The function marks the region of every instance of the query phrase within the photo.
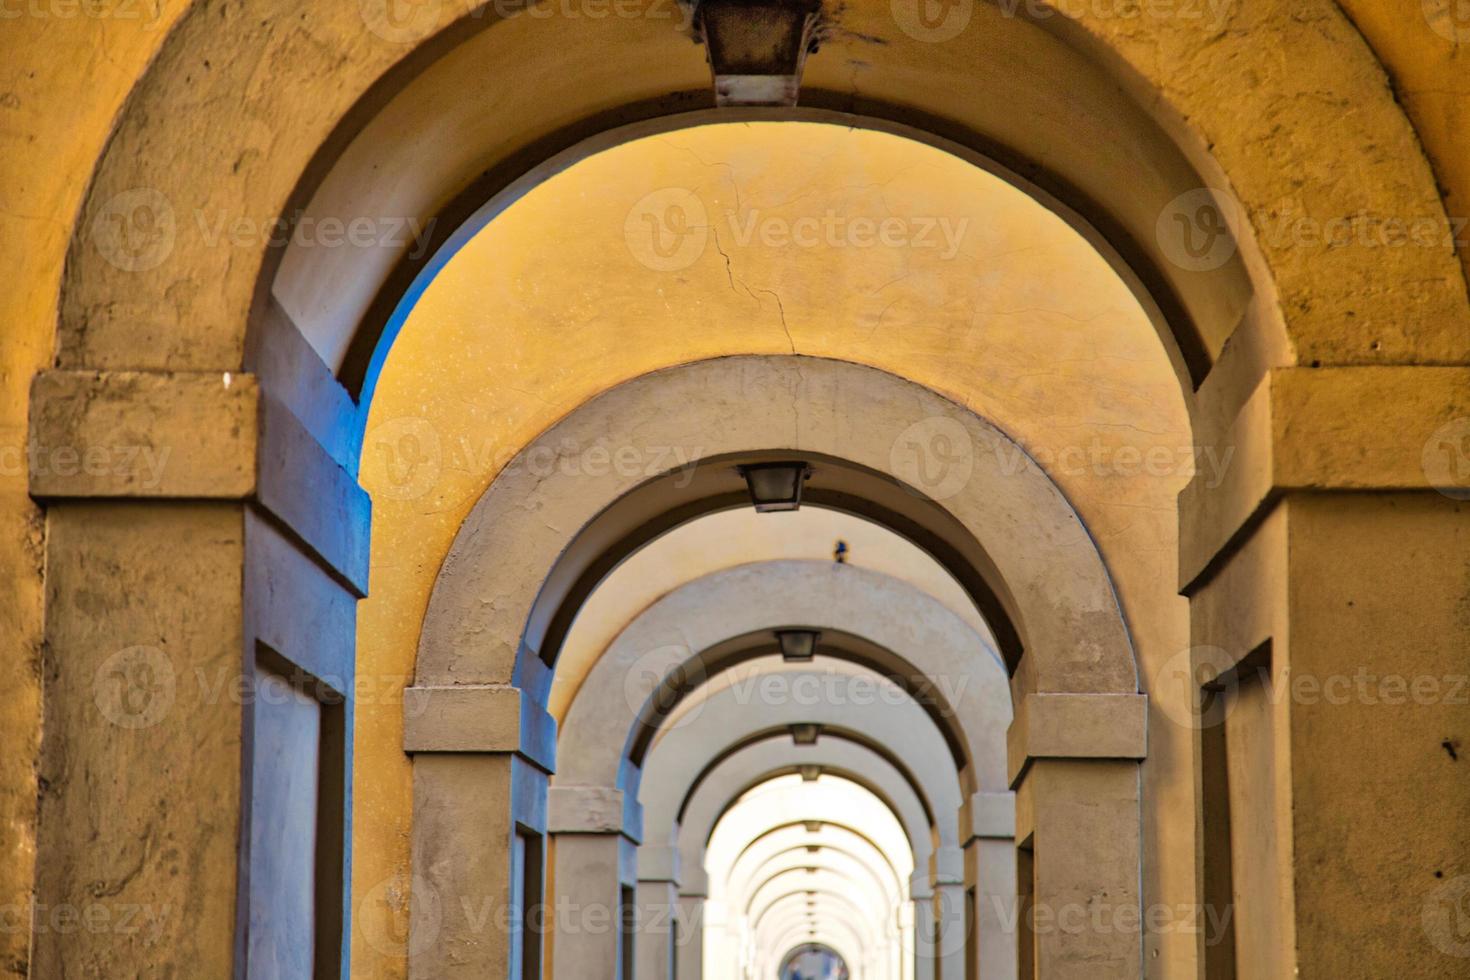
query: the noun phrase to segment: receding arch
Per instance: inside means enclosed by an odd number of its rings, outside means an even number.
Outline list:
[[[919,538],[976,597],[1012,670],[1022,669],[1024,690],[1136,692],[1138,683],[1130,641],[1106,570],[1090,536],[1060,491],[1005,434],[951,401],[884,372],[844,362],[794,356],[721,358],[656,372],[606,391],[552,428],[521,454],[564,454],[592,444],[683,448],[685,457],[707,460],[690,471],[647,480],[615,471],[578,479],[542,475],[543,468],[511,463],[482,496],[462,527],[436,582],[421,635],[417,684],[515,683],[543,704],[557,640],[552,625],[569,621],[577,603],[616,560],[652,536],[701,512],[741,505],[745,498],[735,463],[773,455],[815,458],[808,493],[814,502],[854,509],[877,508],[907,536]],[[968,478],[941,502],[925,495],[909,442],[930,431],[940,427],[967,446]],[[679,414],[658,411],[665,404],[681,404]],[[529,510],[539,514],[534,522],[516,518]]]
[[[772,779],[752,791],[718,823],[712,843],[710,919],[715,929],[704,961],[716,977],[730,975],[724,967],[735,950],[771,953],[772,931],[783,928],[784,919],[770,917],[809,890],[834,894],[831,910],[839,918],[861,922],[863,957],[884,950],[882,976],[900,977],[900,964],[913,948],[907,877],[913,864],[900,828],[882,802],[843,780],[823,777],[815,784],[792,778]]]
[[[557,778],[583,784],[619,785],[628,793],[638,788],[624,773],[624,766],[641,767],[645,751],[673,704],[667,695],[680,696],[751,657],[774,652],[774,630],[796,626],[821,630],[819,663],[833,658],[848,659],[893,680],[930,714],[970,792],[1006,789],[1004,736],[1011,717],[1008,681],[994,651],[960,618],[936,600],[902,581],[857,566],[815,561],[773,561],[741,566],[699,578],[667,595],[632,620],[588,674],[562,726],[557,751],[565,758]],[[858,691],[856,674],[815,689],[875,705],[883,692],[870,684]]]
[[[210,205],[261,218],[303,210],[326,187],[328,174],[374,198],[383,186],[368,179],[370,160],[350,160],[353,142],[374,143],[372,125],[387,104],[455,56],[482,69],[481,84],[500,96],[500,138],[455,161],[418,195],[436,209],[483,175],[492,187],[600,129],[709,103],[708,80],[698,51],[665,20],[499,17],[490,4],[447,5],[408,32],[386,29],[355,4],[317,15],[311,28],[332,43],[294,47],[295,58],[271,57],[286,41],[268,26],[295,13],[279,0],[255,0],[222,16],[202,1],[183,13],[128,101],[97,165],[73,241],[63,293],[60,362],[66,366],[132,366],[208,370],[239,368],[249,309],[263,306],[279,251],[263,245],[253,254],[183,245],[165,266],[138,275],[111,268],[88,246],[84,231],[117,193],[136,187],[156,188],[184,212]],[[1444,214],[1428,166],[1371,53],[1335,5],[1320,0],[1272,16],[1258,31],[1302,55],[1293,62],[1310,76],[1283,73],[1253,31],[1218,31],[1208,18],[1146,18],[1146,29],[1084,9],[1074,19],[1046,6],[1005,17],[999,5],[975,4],[976,21],[948,44],[924,44],[898,30],[886,3],[848,4],[825,52],[809,64],[805,103],[875,113],[896,105],[937,132],[981,145],[1089,210],[1117,212],[1121,240],[1148,243],[1140,210],[1151,220],[1182,178],[1196,186],[1214,179],[1208,145],[1250,213],[1265,212],[1300,171],[1330,174],[1320,184],[1329,213],[1348,214],[1389,190],[1394,214]],[[1464,326],[1464,286],[1450,248],[1403,250],[1390,269],[1374,270],[1383,255],[1317,253],[1324,263],[1294,263],[1287,246],[1262,249],[1284,295],[1301,297],[1332,281],[1368,323],[1399,323],[1386,284],[1391,276],[1436,284],[1423,312],[1384,344],[1384,359],[1441,361]],[[1295,97],[1305,87],[1332,94],[1356,110],[1342,117],[1330,155],[1291,139],[1291,121],[1312,110]],[[1115,172],[1089,163],[1108,147],[1135,154],[1157,145],[1159,158],[1130,166],[1141,207],[1125,208],[1097,183]],[[1238,86],[1220,70],[1193,73],[1186,85],[1169,80],[1180,58],[1204,44],[1226,48],[1212,64],[1252,73],[1253,85]],[[1310,355],[1332,351],[1323,329],[1337,307],[1320,312],[1294,309],[1293,342]],[[215,126],[199,86],[243,97],[242,112],[255,126]],[[135,312],[151,309],[156,345],[137,351]],[[220,286],[165,303],[169,284],[188,279]],[[182,341],[186,325],[218,324],[207,340]],[[516,72],[539,66],[534,93],[514,84]],[[1063,93],[1043,90],[1052,78],[1091,79]],[[1289,121],[1263,138],[1250,121],[1273,117]],[[1098,122],[1127,137],[1104,141],[1091,137]],[[196,70],[201,59],[216,67],[201,80]],[[265,136],[266,118],[287,135]],[[979,84],[993,97],[965,98]]]
[[[924,790],[877,752],[842,738],[824,738],[810,746],[794,745],[788,737],[779,736],[752,743],[704,772],[694,786],[677,787],[672,780],[660,779],[661,770],[652,767],[644,781],[645,849],[673,840],[678,848],[681,891],[687,894],[703,894],[703,852],[718,820],[747,790],[770,778],[815,765],[862,785],[890,804],[906,830],[917,864],[926,864],[933,847]]]

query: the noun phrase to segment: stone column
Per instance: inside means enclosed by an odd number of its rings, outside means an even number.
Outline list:
[[[555,724],[542,708],[515,687],[500,685],[414,686],[405,692],[405,750],[413,755],[414,805],[410,931],[408,939],[409,978],[464,978],[507,975],[540,938],[521,926],[528,909],[512,909],[511,852],[516,833],[544,834],[546,827],[546,786],[555,740]]]
[[[211,976],[245,975],[252,961],[307,975],[346,977],[355,627],[355,603],[367,586],[368,499],[354,479],[351,448],[336,436],[352,404],[323,368],[316,380],[318,417],[303,417],[248,373],[54,370],[34,378],[30,408],[30,492],[46,506],[45,717],[41,764],[35,906],[45,914],[74,908],[83,927],[35,930],[31,971],[35,976],[140,975],[161,970]],[[125,921],[137,928],[87,928],[84,923]]]
[[[915,869],[910,881],[910,897],[913,911],[914,959],[914,980],[939,980],[939,967],[934,938],[936,930],[934,895],[930,872],[926,869]]]
[[[1137,980],[1142,971],[1142,915],[1139,882],[1141,865],[1139,760],[1146,754],[1146,696],[1119,694],[1030,694],[1021,699],[1008,739],[1013,784],[1017,795],[1016,840],[1026,849],[1025,860],[1017,863],[1030,874],[1018,887],[1027,897],[1023,918],[1017,925],[1023,961],[1018,972],[1054,980]]]
[[[922,911],[923,918],[916,914],[915,931],[917,958],[926,978],[931,976],[938,980],[964,980],[964,959],[967,942],[966,935],[964,885],[964,854],[958,847],[940,846],[932,857],[932,868],[916,870],[911,881],[917,912]],[[919,894],[927,894],[921,909],[918,903]]]
[[[547,809],[553,865],[555,914],[551,944],[551,963],[554,977],[621,977],[622,962],[624,941],[634,942],[635,968],[640,947],[636,924],[632,933],[624,936],[622,924],[624,888],[636,889],[636,841],[625,834],[624,794],[612,787],[552,786]]]
[[[638,980],[675,980],[680,946],[686,940],[685,931],[681,926],[680,875],[679,853],[676,846],[646,844],[638,848],[637,859],[638,875],[637,896],[639,908]]]
[[[1470,824],[1470,656],[1470,368],[1396,367],[1283,368],[1270,371],[1206,439],[1235,458],[1220,480],[1195,479],[1181,496],[1181,583],[1191,603],[1191,651],[1181,655],[1182,674],[1203,700],[1201,716],[1176,720],[1195,727],[1205,794],[1200,898],[1219,924],[1200,937],[1206,964],[1230,964],[1242,975],[1450,977],[1465,975],[1470,951],[1462,925],[1470,888],[1463,829]],[[1200,392],[1215,404],[1228,395],[1211,387]]]
[[[704,918],[704,895],[681,893],[678,899],[678,941],[676,949],[676,980],[702,980],[703,972]]]
[[[1015,842],[1016,812],[1015,795],[1010,792],[981,792],[973,795],[962,812],[960,826],[969,839],[964,843],[965,881],[973,899],[966,897],[966,916],[967,955],[974,968],[973,975],[983,980],[1017,980],[1016,916],[1017,894]]]

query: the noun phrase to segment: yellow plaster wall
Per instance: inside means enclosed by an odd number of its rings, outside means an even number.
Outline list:
[[[127,93],[186,4],[185,0],[98,0],[81,3],[44,1],[0,5],[0,267],[6,271],[6,288],[0,291],[0,575],[0,635],[5,638],[0,660],[0,854],[0,977],[27,977],[31,883],[35,857],[36,760],[41,732],[41,629],[44,517],[28,496],[25,445],[28,388],[33,373],[49,365],[55,342],[56,306],[64,253],[90,172]]]
[[[0,707],[0,855],[0,908],[13,909],[27,898],[33,849],[34,759],[40,724],[38,655],[41,594],[39,513],[26,495],[24,465],[10,465],[23,440],[28,378],[48,362],[54,342],[57,287],[76,209],[118,109],[189,0],[100,0],[79,4],[47,2],[5,5],[0,27],[0,267],[7,269],[9,288],[0,293],[0,445],[9,455],[0,479],[0,562],[10,587],[0,591],[0,628],[10,640],[0,664],[0,688],[8,693]],[[1421,0],[1341,0],[1344,7],[1381,57],[1446,189],[1449,213],[1464,215],[1470,205],[1470,148],[1463,119],[1470,103],[1469,40],[1451,40],[1429,26]],[[397,796],[369,792],[362,799],[364,826],[377,835],[358,853],[359,861],[388,877],[398,874],[404,845],[403,828],[385,806]],[[527,398],[527,408],[496,407],[506,425],[527,434],[597,387],[583,378],[576,391],[543,404],[547,389]],[[431,574],[429,549],[399,546],[376,555],[375,585]],[[27,936],[13,930],[0,936],[0,976],[24,976]],[[421,597],[398,609],[365,613],[364,623],[407,632],[417,620]],[[752,349],[783,349],[770,330],[751,328]],[[395,975],[366,956],[363,975]],[[436,542],[452,518],[435,509]],[[795,332],[803,346],[816,343],[809,323]],[[391,730],[391,712],[364,715]],[[631,356],[604,380],[632,372]],[[769,312],[747,301],[768,328]],[[388,745],[394,734],[370,736]],[[380,493],[379,514],[391,510]],[[1330,129],[1310,138],[1330,140]]]
[[[825,125],[768,123],[710,126],[642,140],[596,156],[539,186],[489,225],[442,271],[407,321],[380,380],[370,418],[362,476],[375,505],[371,596],[359,609],[360,677],[393,679],[409,676],[429,589],[463,518],[499,468],[520,446],[600,390],[629,378],[683,361],[738,353],[807,354],[869,363],[945,393],[998,423],[1037,456],[1079,509],[1111,564],[1147,672],[1187,645],[1186,606],[1175,594],[1175,495],[1194,470],[1184,401],[1158,335],[1120,279],[1073,230],[1021,192],[953,156],[894,136]],[[396,703],[382,697],[358,704],[354,891],[374,897],[373,908],[360,907],[354,970],[364,976],[402,976],[402,959],[383,953],[392,918],[406,910],[409,779]],[[1187,826],[1156,842],[1155,874],[1177,903],[1191,900],[1194,844]],[[1160,774],[1187,775],[1188,732],[1160,732],[1151,763]],[[811,248],[784,242],[781,229],[833,214],[840,225]],[[866,244],[848,218],[899,219],[888,246]],[[1159,807],[1188,807],[1193,783],[1161,776],[1153,794]],[[911,247],[931,220],[958,237],[959,247]],[[1193,952],[1182,940],[1163,951],[1184,970]],[[1151,472],[1136,462],[1153,448],[1163,454]]]

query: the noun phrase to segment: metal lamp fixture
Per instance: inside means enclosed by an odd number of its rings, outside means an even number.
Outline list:
[[[776,630],[775,634],[783,660],[787,662],[808,662],[814,659],[816,645],[821,635],[820,631],[796,629],[798,630]]]
[[[817,49],[821,0],[693,0],[695,28],[705,43],[714,81],[717,106],[764,105],[794,106],[797,102],[805,57]]]
[[[790,731],[795,745],[816,745],[821,730],[819,725],[811,723],[799,723],[790,726]]]
[[[754,508],[759,513],[794,511],[799,509],[804,484],[811,474],[810,466],[803,462],[780,462],[744,465],[737,468],[744,479]]]

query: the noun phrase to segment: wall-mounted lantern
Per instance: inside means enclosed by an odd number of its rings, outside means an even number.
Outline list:
[[[804,484],[811,474],[810,466],[803,462],[780,462],[738,466],[739,474],[745,479],[752,504],[758,513],[794,511],[799,509]]]
[[[775,634],[783,660],[795,663],[813,661],[815,653],[816,645],[821,635],[820,631],[799,630],[776,630]]]
[[[692,0],[695,35],[705,43],[715,88],[716,102],[719,106],[753,105],[796,106],[806,56],[818,49],[821,0]]]
[[[799,723],[790,726],[790,731],[795,745],[816,745],[820,731],[820,726],[812,723]]]

